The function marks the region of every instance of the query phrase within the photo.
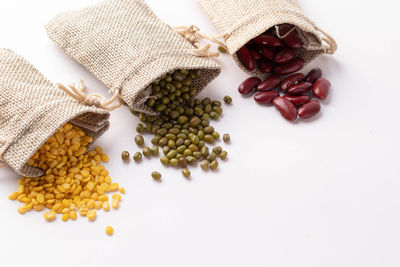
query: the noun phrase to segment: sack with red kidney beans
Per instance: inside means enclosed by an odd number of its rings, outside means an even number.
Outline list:
[[[296,0],[198,0],[202,8],[207,14],[225,39],[228,50],[241,69],[253,76],[263,77],[272,72],[279,75],[284,75],[295,72],[322,54],[332,54],[337,50],[337,45],[334,39],[318,27],[309,19],[304,14]]]

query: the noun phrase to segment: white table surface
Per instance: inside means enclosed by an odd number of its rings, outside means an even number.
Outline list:
[[[126,187],[127,193],[118,212],[100,213],[95,223],[82,218],[74,222],[63,223],[60,219],[53,223],[45,223],[41,213],[31,212],[23,216],[17,213],[18,203],[9,201],[6,196],[16,189],[18,176],[7,168],[0,170],[0,266],[146,266],[201,267],[208,266],[345,267],[400,266],[400,167],[399,160],[400,140],[399,116],[400,88],[398,83],[399,71],[399,2],[394,0],[372,1],[333,1],[299,0],[307,15],[335,37],[340,46],[336,56],[323,56],[308,67],[320,66],[333,85],[331,97],[323,103],[322,115],[309,122],[287,123],[273,107],[262,107],[236,93],[238,84],[247,77],[227,55],[219,58],[224,71],[201,95],[220,99],[227,94],[233,96],[234,106],[225,108],[223,119],[215,125],[221,133],[230,132],[233,144],[227,146],[230,161],[220,165],[219,172],[205,174],[198,168],[192,170],[192,181],[186,181],[178,171],[162,167],[157,159],[145,160],[140,164],[123,164],[120,159],[121,150],[138,151],[133,141],[137,119],[124,107],[112,113],[110,129],[98,142],[112,158],[107,166],[114,180]],[[90,5],[94,0],[2,0],[0,7],[0,47],[7,47],[24,56],[54,82],[68,83],[84,79],[91,92],[107,92],[106,88],[82,67],[62,53],[46,36],[43,25],[57,13]],[[171,25],[196,24],[205,32],[217,33],[195,0],[148,0],[149,4],[162,19]],[[163,175],[163,183],[154,183],[150,176],[151,170],[160,170]],[[107,224],[115,228],[114,237],[105,236],[104,229]]]

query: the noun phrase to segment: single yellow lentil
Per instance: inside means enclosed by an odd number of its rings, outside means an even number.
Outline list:
[[[114,209],[118,209],[119,207],[119,200],[117,199],[113,199],[111,203],[111,205]]]
[[[55,212],[51,210],[52,211],[48,211],[44,212],[43,217],[44,215],[44,218],[48,221],[52,221],[56,219],[56,212]]]
[[[65,222],[69,220],[69,213],[64,213],[62,216],[62,221],[64,221]]]
[[[87,216],[90,221],[94,221],[96,218],[97,214],[95,210],[89,210]]]
[[[105,229],[106,234],[110,236],[113,235],[114,231],[114,230],[111,226],[107,226]]]

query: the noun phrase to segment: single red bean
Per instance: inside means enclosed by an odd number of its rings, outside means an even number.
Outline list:
[[[247,79],[241,83],[238,89],[239,93],[246,95],[251,93],[257,86],[261,81],[262,80],[257,77],[252,77]]]
[[[254,38],[253,41],[258,44],[261,45],[269,47],[279,47],[283,46],[283,45],[282,41],[275,37],[271,35],[267,34],[262,34],[257,37]]]
[[[290,62],[295,56],[296,54],[296,50],[292,48],[283,48],[279,53],[278,52],[274,58],[274,61],[277,63],[282,64]]]
[[[248,70],[253,71],[255,67],[255,62],[246,46],[244,46],[240,49],[239,49],[237,53],[236,53],[240,61]]]
[[[273,101],[273,103],[276,108],[284,118],[290,121],[294,121],[297,117],[297,111],[295,107],[290,101],[283,97],[276,97]]]
[[[313,88],[313,94],[318,98],[324,100],[322,99],[326,99],[329,93],[329,90],[331,86],[331,84],[328,80],[323,78],[320,78],[314,83]]]
[[[287,45],[292,48],[301,48],[303,45],[302,41],[298,35],[297,31],[295,30],[288,34],[289,31],[293,29],[294,26],[289,24],[283,24],[279,26],[279,34],[280,36],[284,36],[286,37],[282,38],[283,42]],[[286,36],[284,35],[289,34]]]
[[[258,84],[257,89],[257,91],[263,92],[265,91],[269,91],[274,89],[280,84],[281,80],[280,76],[276,75],[272,75],[266,79],[262,82]]]
[[[307,82],[313,83],[318,79],[322,77],[322,70],[319,68],[315,68],[313,69],[306,75],[305,80]]]
[[[269,60],[273,60],[275,56],[275,52],[274,49],[266,47],[264,47],[260,49],[261,54],[265,57],[264,58],[268,59]]]
[[[280,75],[285,75],[293,73],[303,68],[305,63],[303,59],[295,59],[290,62],[285,64],[278,65],[273,68],[273,73]]]
[[[254,95],[254,99],[257,103],[264,104],[271,104],[274,98],[279,96],[279,93],[276,91],[267,91],[265,92],[259,92]]]
[[[284,95],[285,98],[290,101],[293,105],[298,106],[302,105],[310,101],[311,99],[311,97],[306,95],[293,96],[291,95]]]
[[[294,85],[288,89],[288,93],[292,95],[299,95],[305,93],[309,91],[313,88],[313,84],[311,83],[306,82],[302,82],[295,85]]]
[[[260,68],[262,72],[267,73],[271,73],[272,69],[273,69],[273,65],[271,61],[265,59],[260,62]]]
[[[307,119],[312,117],[319,113],[321,109],[321,107],[320,103],[316,100],[311,100],[313,101],[310,101],[305,104],[298,109],[298,115],[303,119]]]
[[[298,83],[303,81],[305,77],[304,74],[300,73],[295,73],[297,74],[293,74],[285,79],[281,84],[281,89],[285,91],[289,89],[289,88]]]
[[[249,49],[249,51],[252,57],[255,61],[258,61],[262,59],[262,55],[254,49]]]

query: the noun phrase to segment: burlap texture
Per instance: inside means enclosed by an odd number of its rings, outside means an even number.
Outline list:
[[[320,55],[325,53],[326,49],[322,41],[320,34],[316,29],[314,23],[305,16],[297,1],[298,0],[198,0],[202,8],[209,17],[220,32],[226,34],[226,42],[229,52],[233,57],[242,70],[252,75],[261,76],[266,76],[257,68],[251,72],[242,65],[236,56],[236,52],[250,40],[258,36],[270,28],[280,24],[286,23],[291,24],[296,26],[300,37],[304,43],[304,47],[299,50],[298,56],[303,58],[307,64]]]
[[[110,88],[119,88],[122,100],[131,108],[137,111],[154,113],[143,104],[147,100],[149,93],[146,89],[152,82],[165,74],[178,69],[202,69],[203,76],[195,81],[194,86],[200,91],[221,72],[220,67],[215,61],[209,58],[195,56],[193,52],[194,48],[190,43],[169,26],[161,21],[152,11],[143,0],[107,0],[81,10],[68,12],[58,15],[45,26],[49,36],[55,43],[63,49],[65,53],[87,68],[94,76]]]
[[[82,128],[86,133],[94,138],[101,136],[109,127],[109,112],[99,108],[87,106],[73,99],[55,86],[27,61],[22,57],[7,49],[0,49],[0,154],[1,160],[20,174],[29,177],[36,177],[44,174],[41,170],[28,166],[26,163],[37,150],[63,125],[70,122]]]

